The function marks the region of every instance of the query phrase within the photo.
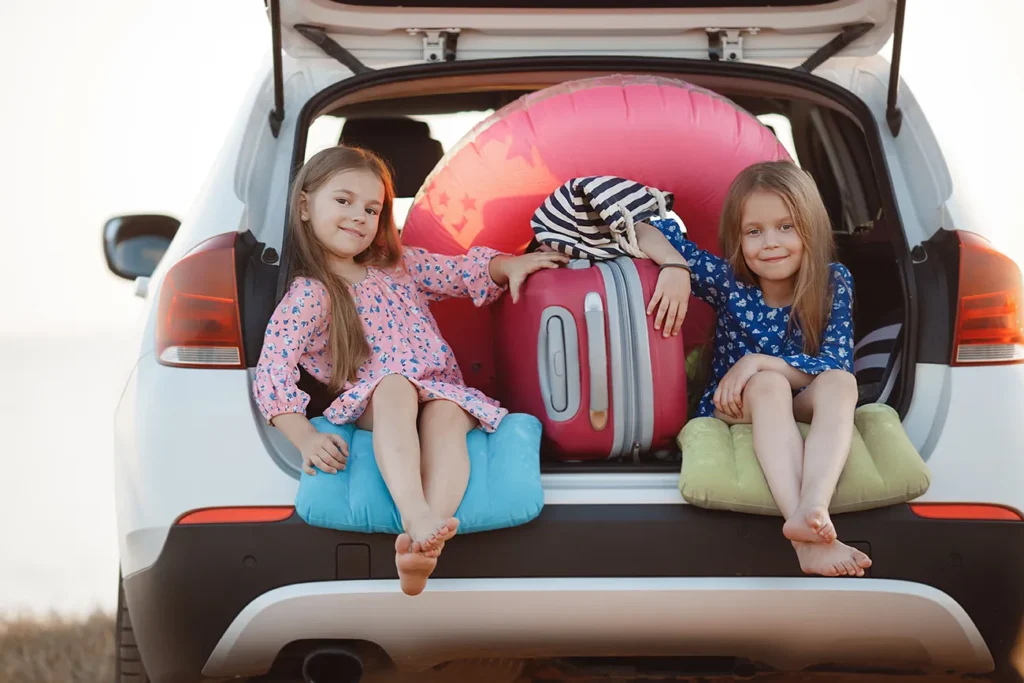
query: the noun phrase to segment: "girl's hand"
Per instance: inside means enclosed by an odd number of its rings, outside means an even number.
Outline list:
[[[346,468],[349,452],[347,444],[339,435],[313,432],[304,437],[298,446],[302,456],[304,472],[311,475],[316,475],[315,465],[322,471],[333,474]]]
[[[682,268],[670,267],[662,270],[657,281],[656,287],[647,308],[648,316],[657,308],[657,313],[654,324],[656,330],[664,329],[662,337],[677,336],[686,315],[691,289],[690,272]]]
[[[491,278],[500,286],[507,286],[514,303],[518,301],[520,288],[528,276],[539,270],[556,268],[569,262],[569,257],[559,252],[549,251],[539,251],[515,257],[507,256],[499,256],[492,259],[490,269]]]
[[[742,393],[746,385],[755,374],[761,370],[762,354],[749,354],[744,356],[729,369],[717,386],[713,399],[713,403],[719,411],[736,420],[742,419],[743,413]]]

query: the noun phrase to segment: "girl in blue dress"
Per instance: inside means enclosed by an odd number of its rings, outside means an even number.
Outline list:
[[[850,449],[858,389],[853,375],[852,276],[843,265],[832,262],[833,240],[829,218],[813,179],[791,162],[770,162],[752,165],[737,176],[727,194],[720,222],[720,245],[724,258],[707,252],[686,239],[676,221],[665,219],[636,224],[637,243],[664,270],[648,307],[648,315],[656,312],[655,327],[667,335],[679,334],[690,292],[716,309],[717,317],[711,376],[696,413],[700,416],[713,416],[731,424],[752,423],[755,452],[775,500],[784,517],[783,535],[793,543],[803,572],[831,576],[862,576],[872,562],[867,555],[840,542],[827,509]],[[811,423],[805,442],[796,422]]]

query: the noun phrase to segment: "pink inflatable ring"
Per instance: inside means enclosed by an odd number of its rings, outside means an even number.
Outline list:
[[[521,97],[479,124],[451,149],[428,177],[414,200],[403,230],[403,243],[442,253],[462,253],[477,244],[512,253],[522,253],[533,238],[529,217],[552,191],[573,177],[610,174],[628,178],[675,194],[674,212],[682,218],[693,241],[716,252],[719,215],[729,184],[742,169],[756,162],[790,158],[770,129],[720,95],[677,79],[643,75],[613,75],[567,82]],[[462,300],[442,302],[432,307],[439,326],[455,352],[469,384],[495,395],[491,314]],[[683,332],[688,347],[704,341],[714,319],[707,306],[693,302]]]

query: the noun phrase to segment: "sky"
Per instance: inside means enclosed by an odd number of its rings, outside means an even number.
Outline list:
[[[261,0],[0,0],[0,237],[5,250],[0,285],[7,296],[0,319],[0,378],[6,385],[0,393],[0,610],[82,612],[96,605],[110,609],[116,596],[117,556],[112,497],[112,413],[124,379],[121,370],[137,353],[126,340],[141,308],[130,283],[107,272],[99,239],[104,220],[119,213],[152,212],[183,216],[212,163],[254,74],[263,66],[270,38]],[[997,244],[1020,260],[1024,250],[1024,227],[1018,202],[1024,146],[1019,120],[1024,105],[1019,75],[1024,69],[1019,27],[1024,25],[1024,4],[1015,0],[909,0],[903,72],[939,137],[962,203],[981,224],[994,227]]]

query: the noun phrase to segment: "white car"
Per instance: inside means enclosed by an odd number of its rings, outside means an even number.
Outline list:
[[[116,489],[122,588],[118,682],[188,683],[208,679],[354,681],[377,672],[427,672],[430,680],[533,681],[552,676],[605,678],[806,668],[984,673],[1019,681],[1009,662],[1024,612],[1024,466],[1019,439],[1024,391],[1021,273],[981,236],[991,228],[956,210],[956,195],[938,140],[898,71],[905,0],[507,0],[269,0],[274,56],[240,107],[235,127],[187,221],[158,216],[126,216],[110,221],[104,235],[110,269],[133,280],[148,303],[138,356],[116,412]],[[282,256],[289,179],[306,157],[344,135],[390,158],[406,206],[445,147],[429,131],[465,132],[473,123],[521,94],[571,79],[620,71],[671,75],[719,92],[767,122],[818,182],[833,220],[840,256],[857,280],[858,377],[864,399],[893,405],[932,473],[931,488],[919,501],[840,517],[844,540],[869,551],[874,563],[864,580],[804,577],[774,518],[702,510],[684,503],[677,488],[678,463],[659,460],[543,465],[544,512],[528,526],[462,537],[449,545],[424,595],[409,599],[398,589],[391,536],[333,532],[304,524],[293,512],[300,471],[298,454],[255,408],[250,387],[266,324],[286,284]],[[894,65],[877,53],[894,34]]]

